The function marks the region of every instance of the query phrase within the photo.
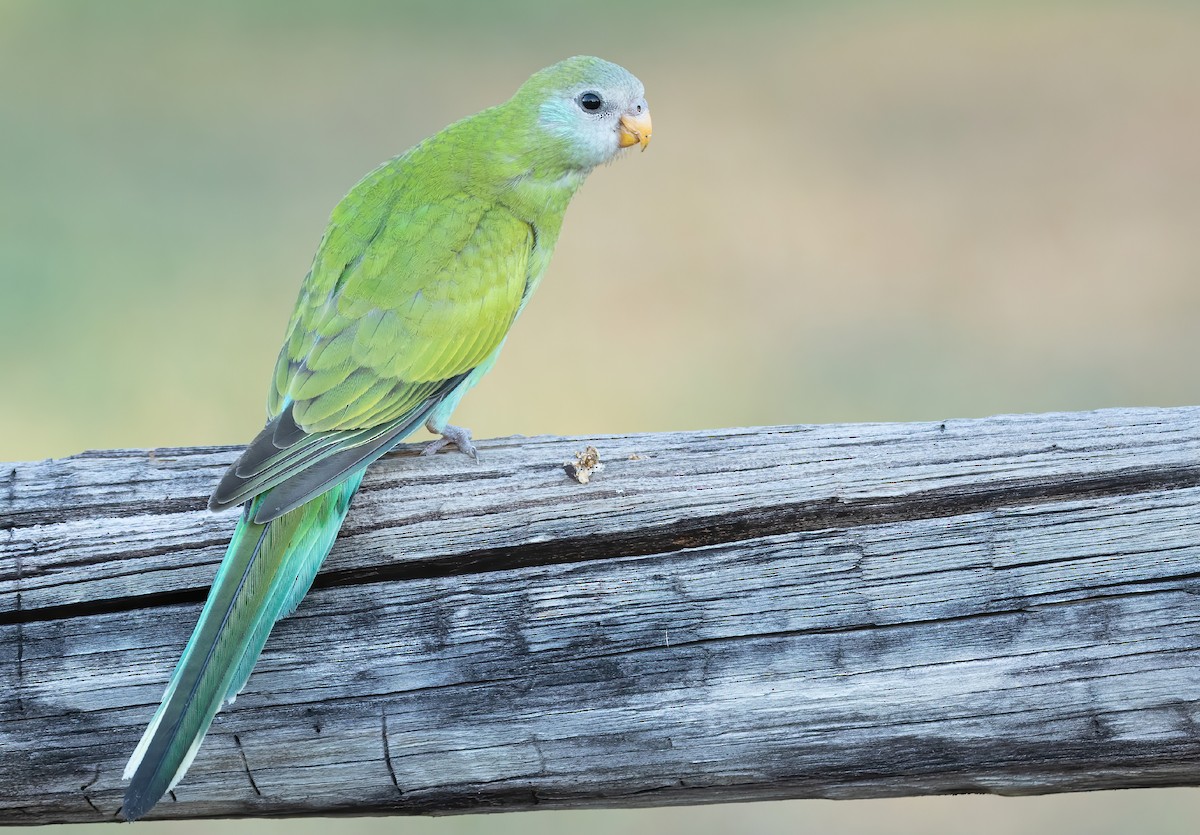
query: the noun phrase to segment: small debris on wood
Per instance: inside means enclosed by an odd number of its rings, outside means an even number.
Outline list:
[[[564,462],[563,468],[569,476],[581,484],[588,484],[593,473],[603,470],[604,465],[600,460],[598,451],[594,446],[588,445],[585,450],[576,453],[574,461]]]

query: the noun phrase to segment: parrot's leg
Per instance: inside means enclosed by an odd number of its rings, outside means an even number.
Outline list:
[[[492,353],[474,369],[446,396],[439,402],[426,421],[425,426],[432,433],[442,437],[426,446],[420,455],[433,455],[448,445],[453,444],[462,452],[478,461],[476,446],[472,443],[470,429],[449,425],[449,419],[454,409],[468,390],[493,366],[504,343],[503,340]]]
[[[432,421],[427,421],[426,426],[429,431],[436,434],[441,434],[442,437],[428,444],[421,453],[422,456],[433,455],[448,445],[453,444],[462,452],[477,460],[477,451],[471,439],[471,433],[469,429],[450,425],[443,425],[440,429],[434,426]]]

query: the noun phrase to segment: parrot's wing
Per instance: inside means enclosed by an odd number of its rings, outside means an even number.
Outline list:
[[[266,491],[271,491],[258,506],[255,519],[260,523],[273,519],[331,487],[353,470],[369,463],[417,428],[441,398],[467,375],[463,374],[428,387],[429,396],[419,400],[401,416],[380,426],[361,429],[295,434],[292,403],[259,433],[235,464],[228,469],[210,500],[210,509],[218,510],[242,503]]]
[[[368,464],[420,425],[435,407],[502,343],[526,294],[533,229],[502,206],[461,194],[420,203],[400,179],[406,174],[400,159],[370,174],[337,206],[303,289],[277,364],[270,406],[274,417],[221,480],[209,504],[214,510],[237,504],[271,489],[257,507],[255,521],[266,522],[322,492],[357,467]]]

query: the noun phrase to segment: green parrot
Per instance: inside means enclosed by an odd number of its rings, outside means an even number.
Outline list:
[[[218,710],[243,688],[275,622],[293,612],[311,585],[340,528],[366,468],[422,424],[441,437],[422,452],[429,455],[449,443],[475,457],[469,430],[449,425],[450,414],[464,395],[495,363],[509,330],[543,277],[570,199],[592,169],[635,145],[646,148],[652,127],[642,83],[625,69],[597,58],[579,55],[537,72],[506,102],[455,123],[369,173],[337,204],[301,289],[267,396],[269,422],[220,480],[208,505],[213,510],[245,505],[197,623],[157,709],[123,773],[128,785],[122,810],[127,821],[143,817],[185,774]]]

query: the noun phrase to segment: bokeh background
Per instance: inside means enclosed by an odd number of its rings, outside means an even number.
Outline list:
[[[934,419],[995,413],[1200,403],[1200,5],[1188,2],[692,2],[337,2],[65,2],[0,0],[0,460],[38,459],[93,448],[245,442],[261,427],[266,383],[296,291],[333,204],[366,171],[452,120],[504,99],[531,71],[575,52],[595,53],[627,65],[645,81],[657,129],[650,151],[596,172],[573,204],[550,274],[510,340],[503,361],[457,413],[479,435],[640,431],[801,422]],[[1179,789],[1013,799],[974,797],[843,802],[809,801],[701,808],[366,820],[333,824],[346,833],[507,833],[598,832],[1195,833],[1200,791]],[[331,824],[262,821],[145,826],[146,832],[318,832]]]

